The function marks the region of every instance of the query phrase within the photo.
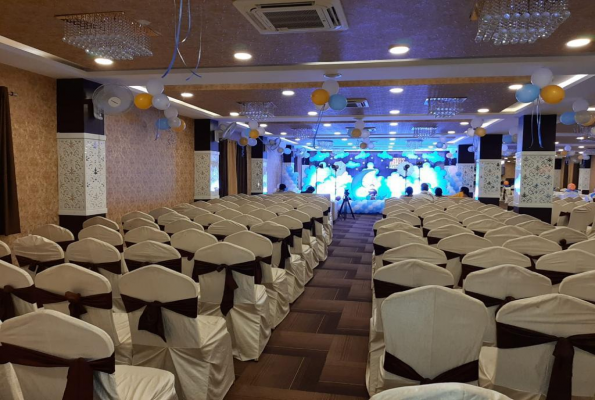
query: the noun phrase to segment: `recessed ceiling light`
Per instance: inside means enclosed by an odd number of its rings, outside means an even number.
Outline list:
[[[250,60],[252,57],[252,55],[248,53],[244,52],[238,52],[234,54],[234,58],[238,59],[239,60]]]
[[[356,146],[352,146],[353,150],[354,149],[358,148]]]
[[[448,134],[455,134],[455,131],[451,130],[452,131],[448,131]]]
[[[403,92],[405,90],[402,88],[391,88],[390,91],[391,93],[398,94]]]
[[[315,111],[311,111],[309,112],[308,113],[309,116],[315,116],[319,114]]]
[[[429,146],[427,147],[429,148],[433,148],[435,146],[431,145]]]
[[[585,146],[579,146],[580,150],[581,149],[585,148]]]
[[[182,92],[181,95],[183,98],[189,98],[193,97],[193,94],[188,92]]]
[[[489,111],[489,109],[485,108],[481,108],[476,111],[479,113],[488,113]]]
[[[230,112],[230,116],[235,117],[239,116],[239,113],[237,112]]]
[[[295,95],[295,92],[291,90],[284,90],[283,92],[282,90],[282,95],[287,96],[291,96]]]
[[[284,136],[288,134],[285,132],[280,132],[280,135]]]
[[[299,141],[302,139],[298,138],[295,138],[295,141]]]
[[[341,132],[334,132],[335,135],[341,135]]]
[[[261,127],[265,128],[268,127],[268,125],[264,123],[259,125],[261,126],[259,127]]]
[[[390,47],[389,51],[391,54],[398,55],[402,55],[408,53],[410,49],[409,48],[409,47],[401,45],[396,45],[391,47]]]
[[[331,124],[330,123],[326,123],[322,125],[325,127],[331,127]]]
[[[113,60],[105,58],[95,58],[95,62],[100,65],[111,65],[113,64]]]
[[[396,131],[390,131],[389,134],[393,135],[397,133]]]
[[[524,86],[521,84],[514,84],[507,87],[511,90],[515,90],[515,91],[520,89]]]
[[[579,39],[575,39],[568,42],[566,44],[567,47],[576,48],[582,47],[586,46],[591,43],[591,39],[587,38],[577,38]]]
[[[398,122],[392,122],[394,123],[390,123],[390,126],[398,126]]]
[[[465,126],[469,125],[469,122],[461,122],[460,125]]]
[[[267,135],[271,135],[271,133],[267,131],[265,131],[266,136]]]
[[[581,154],[584,154],[584,151],[580,151],[577,153]]]
[[[577,137],[577,140],[584,140],[584,137],[580,136],[582,137]]]
[[[395,141],[397,139],[393,138],[388,139],[391,141]]]
[[[311,142],[307,142],[306,145],[311,145],[312,143]]]
[[[592,111],[590,112],[595,111],[595,107],[589,107],[587,111]]]
[[[437,145],[437,142],[433,142],[433,145]]]
[[[348,142],[347,145],[352,145],[353,143],[352,142]]]
[[[345,138],[340,139],[343,141],[347,141],[349,139]]]
[[[390,113],[392,115],[400,114],[400,110],[391,110]]]
[[[556,145],[560,143],[558,142],[557,140],[555,143]]]

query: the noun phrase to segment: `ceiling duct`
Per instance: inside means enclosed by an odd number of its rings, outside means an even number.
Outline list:
[[[348,29],[346,17],[340,0],[236,0],[233,4],[261,34],[274,34],[304,32],[339,31]]]
[[[348,98],[347,101],[347,108],[367,108],[369,107],[369,103],[367,99],[363,98]]]

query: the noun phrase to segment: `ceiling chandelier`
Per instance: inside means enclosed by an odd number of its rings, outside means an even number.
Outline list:
[[[132,60],[136,57],[145,57],[154,55],[150,49],[150,41],[149,36],[156,36],[155,32],[138,22],[128,19],[123,12],[106,12],[104,13],[96,13],[65,15],[55,17],[64,22],[64,32],[63,41],[68,44],[85,50],[89,55],[114,60]]]
[[[414,127],[412,128],[413,134],[413,136],[418,139],[422,139],[429,138],[435,136],[437,129],[436,127]]]
[[[568,8],[568,0],[479,0],[474,10],[474,14],[479,20],[478,32],[475,40],[477,43],[493,41],[495,45],[519,44],[534,43],[537,39],[549,37],[571,14]]]
[[[331,140],[317,140],[315,144],[317,149],[324,150],[331,150],[333,147],[333,141]]]
[[[295,139],[303,140],[312,138],[314,135],[313,129],[309,128],[296,128],[298,129],[293,129]]]
[[[408,148],[414,150],[423,147],[423,140],[419,139],[410,139],[406,141],[406,143]]]
[[[452,117],[460,113],[462,109],[462,104],[467,98],[463,97],[455,98],[439,97],[427,98],[424,104],[428,106],[428,113],[432,115],[436,118],[447,118]]]
[[[273,112],[275,105],[271,102],[240,102],[241,109],[239,114],[253,121],[264,121],[275,116]]]

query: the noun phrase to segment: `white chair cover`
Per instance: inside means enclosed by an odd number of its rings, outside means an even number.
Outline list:
[[[257,257],[261,259],[260,263],[262,271],[262,284],[266,287],[270,308],[270,324],[273,329],[279,325],[285,318],[289,312],[290,293],[287,278],[287,273],[284,269],[272,267],[273,245],[269,239],[255,232],[244,231],[233,234],[225,238],[225,242],[234,244],[249,250]]]
[[[192,205],[198,208],[207,209],[209,205],[210,204],[204,201],[200,200],[195,202]]]
[[[127,268],[130,271],[137,269],[134,264],[143,263],[138,269],[139,269],[145,266],[145,264],[156,264],[165,263],[165,261],[169,261],[175,265],[170,268],[181,273],[182,267],[181,255],[176,249],[169,245],[149,240],[134,245],[126,249],[123,255]]]
[[[522,223],[534,221],[536,220],[536,218],[532,216],[524,214],[520,214],[522,215],[517,215],[505,220],[504,224],[509,225],[518,225]]]
[[[199,215],[210,214],[211,212],[207,210],[202,208],[194,207],[194,208],[178,211],[180,214],[184,215],[193,220]]]
[[[588,240],[582,241],[571,245],[568,249],[582,250],[595,255],[595,239],[590,239]]]
[[[231,209],[227,208],[216,212],[215,215],[218,215],[226,219],[230,220],[235,218],[236,217],[243,215],[243,213],[235,209]]]
[[[89,360],[108,359],[114,352],[114,345],[108,334],[103,330],[85,322],[52,310],[40,310],[40,311],[14,318],[0,325],[0,342],[22,347],[58,357],[75,360],[81,358]],[[114,374],[95,372],[93,376],[94,399],[101,400],[177,400],[173,375],[169,372],[146,368],[127,366],[116,366]],[[66,388],[68,369],[60,367],[48,368],[31,367],[12,364],[24,399],[61,399]]]
[[[307,214],[311,219],[311,221],[315,235],[313,235],[314,239],[313,245],[314,255],[319,262],[327,260],[328,254],[328,244],[330,241],[324,228],[324,217],[323,212],[318,208],[308,205],[303,205],[298,208],[298,210]]]
[[[265,286],[254,284],[254,277],[235,272],[231,272],[238,287],[234,292],[234,302],[233,307],[225,316],[228,328],[232,338],[234,357],[242,361],[258,359],[270,337],[271,329],[268,323],[270,308]],[[199,303],[199,311],[201,315],[223,316],[220,306],[223,298],[226,275],[225,269],[220,272],[216,271],[199,276],[201,296]],[[230,243],[221,242],[200,249],[196,252],[193,260],[222,265],[232,265],[256,260],[254,254],[250,251]]]
[[[589,271],[587,272],[579,273],[565,278],[559,286],[559,293],[582,299],[595,304],[595,271]]]
[[[475,210],[469,210],[465,211],[456,215],[456,216],[459,221],[459,222],[463,223],[465,219],[472,217],[475,217],[482,214]]]
[[[265,221],[269,221],[277,216],[278,215],[274,212],[267,209],[258,209],[253,211],[248,215],[250,215],[259,219],[264,222]]]
[[[140,211],[135,211],[124,214],[121,218],[121,220],[123,224],[127,221],[133,219],[139,218],[144,219],[146,219],[152,222],[155,222],[155,218],[151,215]]]
[[[212,213],[207,213],[209,214],[204,214],[196,216],[194,219],[194,221],[200,224],[205,228],[217,222],[223,221],[227,220],[223,217],[219,216]]]
[[[493,218],[500,222],[504,222],[511,218],[516,217],[518,214],[515,213],[510,211],[505,211],[503,212],[502,212],[493,216]]]
[[[451,219],[443,218],[439,218],[441,219],[434,219],[427,221],[424,219],[423,231],[426,237],[428,235],[431,230],[439,228],[444,226],[449,225],[461,226],[459,222],[458,221],[454,221]]]
[[[376,236],[377,232],[377,230],[384,226],[399,222],[402,223],[407,223],[413,226],[413,225],[408,222],[401,219],[396,218],[392,217],[388,217],[379,220],[375,222],[373,226],[374,236]]]
[[[539,235],[544,232],[548,231],[554,228],[553,225],[547,223],[542,221],[536,220],[524,222],[515,226],[525,229],[535,235]]]
[[[516,251],[501,247],[496,246],[492,247],[481,248],[468,253],[461,259],[462,267],[462,273],[461,278],[459,281],[459,286],[462,286],[463,281],[467,275],[480,269],[486,269],[505,264],[510,265],[514,265],[525,268],[529,268],[532,266],[532,262],[530,258]]]
[[[513,250],[530,257],[536,259],[546,254],[554,253],[562,250],[561,246],[557,243],[539,236],[527,236],[514,239],[510,239],[503,244],[503,247],[509,249]]]
[[[182,220],[189,220],[189,218],[175,211],[170,213],[164,214],[162,215],[157,218],[157,223],[162,230],[164,226],[168,224],[175,221]]]
[[[281,203],[278,203],[274,205],[266,208],[266,210],[273,212],[278,215],[290,210],[294,209],[293,208],[292,206]]]
[[[85,228],[96,225],[99,225],[104,226],[113,230],[119,231],[119,225],[115,222],[104,217],[98,216],[96,216],[84,221],[82,227]]]
[[[417,227],[421,226],[421,219],[416,215],[410,212],[400,211],[396,211],[398,212],[392,212],[388,214],[387,213],[387,218],[391,217],[401,219],[412,224],[413,226],[417,226]]]
[[[188,229],[183,231],[178,232],[171,236],[171,246],[178,250],[182,257],[182,273],[191,278],[194,265],[194,253],[204,247],[217,243],[218,239],[209,233],[196,229]]]
[[[544,399],[547,392],[551,375],[554,349],[556,341],[516,348],[483,348],[480,360],[480,386],[499,391],[514,399]],[[566,338],[575,335],[595,333],[595,306],[579,299],[560,294],[549,294],[511,302],[502,307],[495,318],[497,322],[554,336]],[[595,381],[592,374],[595,369],[595,355],[574,347],[572,375],[572,399],[591,399],[595,390]]]
[[[124,233],[131,230],[141,227],[149,227],[154,228],[159,230],[159,225],[155,222],[152,221],[145,218],[135,218],[133,219],[129,219],[124,222],[123,223],[123,229]]]
[[[37,271],[44,269],[31,264],[28,260],[34,260],[38,262],[43,262],[45,267],[61,264],[64,260],[64,252],[60,246],[54,242],[41,236],[33,235],[29,235],[13,241],[13,253],[16,258],[18,263],[21,268],[28,267],[24,270],[34,278]]]
[[[525,229],[515,226],[506,225],[501,227],[489,230],[485,233],[484,237],[489,240],[495,246],[502,246],[506,241],[520,237],[529,236],[533,235],[532,233]]]
[[[308,270],[312,270],[318,266],[319,260],[316,255],[315,248],[317,245],[317,241],[315,237],[312,237],[310,229],[302,229],[302,247],[308,247],[308,249],[304,248],[302,251],[304,259],[308,266]],[[301,211],[297,210],[290,210],[283,214],[283,216],[287,216],[296,219],[303,224],[311,223],[311,217],[307,214]],[[277,222],[277,218],[271,221]]]
[[[204,229],[202,225],[196,222],[186,219],[179,219],[165,225],[164,231],[170,235],[172,235],[178,232],[189,229],[195,229],[199,230],[204,231]]]
[[[228,201],[221,201],[219,204],[224,206],[230,209],[238,210],[239,209],[239,205],[235,204],[234,202]]]
[[[218,238],[219,240],[223,240],[225,237],[235,233],[249,230],[246,226],[234,221],[228,220],[220,221],[213,224],[208,227],[207,232]]]
[[[455,279],[455,284],[459,282],[462,272],[461,261],[465,255],[479,249],[491,247],[491,242],[484,238],[479,237],[471,233],[461,233],[441,239],[437,244],[437,248],[444,251],[448,259],[447,268],[453,275]],[[429,235],[433,234],[431,231]],[[452,226],[446,226],[449,228]]]
[[[4,261],[8,263],[12,263],[11,249],[10,248],[7,244],[1,241],[0,242],[0,261]]]
[[[460,223],[457,218],[451,215],[444,212],[438,212],[433,214],[425,216],[423,222],[424,226],[437,220],[446,219],[451,221],[457,224],[461,224]]]
[[[93,225],[83,229],[79,232],[78,237],[79,241],[88,238],[94,238],[109,244],[115,247],[120,251],[123,251],[123,238],[119,231],[115,231],[102,225]]]
[[[491,221],[497,222],[497,221],[490,217],[486,215],[482,214],[475,214],[475,215],[468,217],[467,217],[462,221],[462,225],[466,227],[472,223],[482,221],[493,220]]]
[[[448,237],[464,233],[467,234],[474,234],[471,230],[464,227],[458,224],[449,224],[430,230],[427,235],[428,245],[436,246],[439,241],[447,237]]]
[[[35,229],[30,233],[33,235],[37,235],[53,241],[57,243],[64,242],[74,241],[75,239],[73,234],[67,229],[54,224],[47,224],[39,227]]]
[[[386,351],[410,366],[421,376],[431,379],[444,372],[478,359],[484,333],[487,326],[488,316],[485,306],[480,302],[454,290],[437,286],[427,286],[394,294],[384,300],[381,309],[385,341]],[[384,390],[396,387],[414,385],[418,382],[388,372],[383,367],[386,353],[379,360],[378,390]]]
[[[18,267],[6,262],[0,260],[0,296],[7,286],[17,289],[29,288],[33,286],[33,280],[30,275]],[[15,316],[18,316],[37,311],[34,293],[32,297],[33,302],[29,302],[15,294],[11,293],[10,295],[14,306],[14,312]],[[0,318],[2,321],[6,321],[7,317],[0,314]],[[27,296],[23,296],[22,297],[27,298]],[[8,305],[4,305],[6,308]]]
[[[170,371],[176,378],[176,389],[179,399],[222,400],[234,381],[234,373],[231,342],[224,318],[205,316],[188,317],[170,310],[165,307],[161,308],[166,342],[159,336],[148,331],[139,329],[139,320],[146,307],[128,313],[134,351],[133,364]],[[194,299],[198,296],[197,287],[192,279],[157,265],[151,265],[125,275],[121,280],[120,289],[123,294],[150,303],[155,301],[166,303]]]
[[[407,244],[386,251],[383,256],[383,264],[388,265],[397,262],[415,259],[436,265],[445,268],[447,264],[447,258],[443,251],[425,244],[415,243]],[[378,266],[378,270],[383,267]]]
[[[502,223],[491,219],[485,219],[469,223],[466,227],[474,232],[477,236],[485,236],[486,232],[507,226]]]
[[[536,267],[536,272],[544,274],[551,279],[553,285],[553,291],[557,294],[559,284],[567,275],[571,275],[589,271],[595,270],[595,255],[581,250],[572,250],[561,251],[545,255],[537,260]],[[558,274],[553,274],[549,271],[563,273],[562,277]]]
[[[407,223],[403,222],[398,222],[386,225],[381,227],[377,230],[377,234],[380,234],[395,231],[404,231],[420,237],[423,237],[422,229],[413,226]]]
[[[146,226],[142,226],[131,230],[125,233],[124,240],[127,246],[139,243],[146,241],[153,241],[161,243],[165,243],[169,244],[170,238],[168,234],[156,228]]]
[[[260,219],[251,215],[246,214],[242,214],[242,215],[236,217],[232,219],[232,221],[239,223],[249,228],[254,225],[257,224],[264,222]]]
[[[419,386],[406,387],[391,389],[380,393],[372,397],[371,400],[511,400],[510,398],[497,392],[466,384],[454,383],[442,383],[440,384],[434,384]]]
[[[177,212],[184,211],[182,210],[192,209],[196,208],[196,207],[188,203],[181,203],[172,207],[173,210]]]
[[[491,206],[490,204],[489,208],[485,209],[482,213],[489,216],[494,216],[504,211],[499,207],[497,206]]]
[[[373,241],[375,249],[373,254],[372,263],[372,274],[383,265],[383,254],[388,250],[402,246],[406,244],[416,243],[421,244],[428,244],[425,238],[403,231],[395,231],[382,234],[378,234]]]
[[[36,288],[55,294],[64,296],[67,292],[76,293],[83,297],[111,293],[112,287],[108,279],[97,273],[71,263],[66,263],[54,267],[38,274],[35,279]],[[114,344],[117,364],[132,365],[132,343],[127,318],[118,318],[118,325],[114,317],[121,314],[114,314],[111,309],[102,309],[85,305],[86,313],[82,314],[80,319],[101,329],[108,333]],[[47,303],[43,305],[44,309],[50,309],[70,316],[69,302],[65,300],[57,303]]]
[[[166,214],[173,212],[174,212],[174,210],[170,208],[165,207],[161,207],[150,211],[149,213],[154,219],[156,222],[160,216]]]
[[[579,206],[573,209],[571,213],[570,220],[568,224],[569,228],[577,230],[581,232],[586,232],[588,227],[592,223],[595,216],[595,212],[594,208],[586,205],[584,206]]]
[[[502,303],[487,308],[490,316],[489,324],[484,337],[484,343],[487,345],[493,345],[496,341],[496,332],[495,317],[498,310],[505,302],[508,297],[514,300],[537,296],[551,293],[552,287],[550,280],[543,276],[520,266],[504,263],[501,265],[471,273],[464,282],[463,288],[466,294],[473,296],[475,294],[487,296],[497,299],[501,299]]]
[[[254,211],[260,208],[256,207],[252,204],[247,203],[239,206],[238,211],[242,212],[244,214],[249,214]]]
[[[580,242],[588,239],[586,234],[567,227],[558,227],[549,231],[541,233],[539,236],[548,239],[557,243],[564,249],[568,248],[572,244]]]

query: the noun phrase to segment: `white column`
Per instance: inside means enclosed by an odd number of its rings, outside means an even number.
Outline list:
[[[59,183],[59,214],[73,216],[87,216],[107,213],[106,186],[106,161],[105,152],[106,136],[84,133],[57,133],[58,151]]]
[[[475,185],[475,199],[499,199],[500,198],[501,180],[501,160],[497,159],[481,159],[477,161],[477,167]]]
[[[268,190],[267,185],[267,159],[263,158],[251,158],[251,194],[260,194],[267,193]]]
[[[208,150],[206,151],[195,151],[194,162],[195,175],[194,182],[194,200],[207,200],[217,198],[219,198],[219,152]]]
[[[515,189],[514,194],[514,207],[525,208],[552,208],[552,196],[554,185],[554,173],[555,152],[543,151],[524,151],[516,153],[515,181],[514,184]]]

